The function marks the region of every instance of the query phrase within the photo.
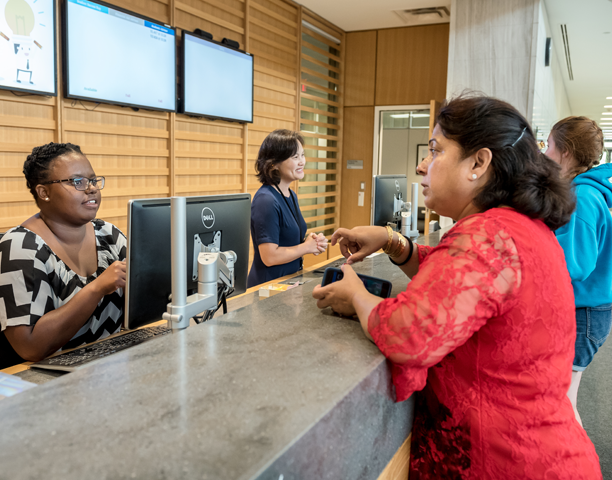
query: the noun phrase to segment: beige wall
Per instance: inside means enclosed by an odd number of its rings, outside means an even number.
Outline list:
[[[546,140],[552,126],[559,120],[572,114],[569,101],[563,80],[562,68],[564,68],[561,62],[564,58],[563,47],[553,42],[550,58],[550,65],[546,68],[545,63],[546,37],[553,37],[552,28],[549,22],[545,4],[541,1],[538,9],[537,28],[537,45],[535,59],[535,73],[533,97],[533,108],[530,120],[534,130],[537,126],[539,139]]]
[[[517,108],[540,133],[539,138],[545,140],[554,122],[571,114],[571,109],[563,82],[563,77],[559,58],[563,59],[562,47],[553,43],[550,66],[546,67],[544,61],[546,38],[552,35],[545,4],[542,0],[508,0],[503,2],[486,0],[456,0],[452,2],[449,45],[447,97],[454,96],[466,89],[476,90],[507,101]]]
[[[537,23],[536,22],[540,0],[454,0],[451,5],[451,16],[448,61],[448,82],[446,92],[448,98],[458,95],[465,89],[475,90],[504,100],[512,104],[529,119],[532,111],[534,67],[531,60],[536,54]]]

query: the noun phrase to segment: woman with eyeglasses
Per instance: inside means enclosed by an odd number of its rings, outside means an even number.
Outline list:
[[[299,208],[297,196],[290,188],[291,183],[304,177],[305,158],[303,145],[304,141],[299,133],[283,129],[272,131],[265,139],[260,148],[255,166],[257,175],[262,185],[253,198],[251,212],[251,233],[254,249],[254,259],[249,273],[247,286],[252,287],[298,271],[302,268],[302,257],[306,254],[319,254],[327,249],[327,240],[323,234],[307,233],[307,226]]]
[[[29,188],[40,211],[5,234],[0,241],[0,307],[0,369],[26,361],[39,361],[61,349],[71,348],[100,339],[118,331],[123,320],[124,300],[123,290],[126,280],[126,237],[112,224],[96,219],[101,200],[100,190],[104,187],[104,178],[96,175],[90,163],[77,145],[51,143],[33,149],[25,162],[23,171]]]

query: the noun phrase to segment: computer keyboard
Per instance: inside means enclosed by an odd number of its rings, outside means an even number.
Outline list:
[[[141,343],[152,338],[164,335],[172,331],[165,325],[152,327],[135,330],[122,335],[100,341],[44,360],[30,365],[31,368],[35,368],[64,371],[70,372],[85,364],[119,351]]]

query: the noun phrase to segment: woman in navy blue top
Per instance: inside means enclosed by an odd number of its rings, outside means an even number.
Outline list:
[[[307,226],[298,206],[297,195],[289,188],[291,183],[304,177],[305,160],[302,136],[296,132],[281,129],[274,131],[268,135],[261,145],[256,163],[257,176],[262,185],[253,198],[251,213],[251,234],[254,247],[254,259],[248,278],[248,288],[290,274],[295,273],[302,268],[302,256],[309,253],[316,254],[323,252],[327,247],[327,240],[323,234],[306,234]]]

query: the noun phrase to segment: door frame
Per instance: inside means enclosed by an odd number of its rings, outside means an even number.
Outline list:
[[[373,177],[381,171],[381,166],[382,158],[381,154],[382,142],[382,134],[380,118],[383,111],[406,110],[430,110],[431,115],[431,104],[417,104],[415,105],[403,105],[381,106],[375,106],[374,115],[374,133],[373,150],[372,173],[372,182],[370,206],[371,207],[370,218],[370,225],[373,221],[374,209],[374,194],[375,196]]]
[[[382,143],[381,138],[382,136],[380,119],[382,111],[407,110],[430,110],[431,106],[430,104],[420,104],[416,105],[406,105],[384,106],[376,106],[374,113],[374,136],[373,149],[372,176],[377,175],[381,170],[381,151]]]

